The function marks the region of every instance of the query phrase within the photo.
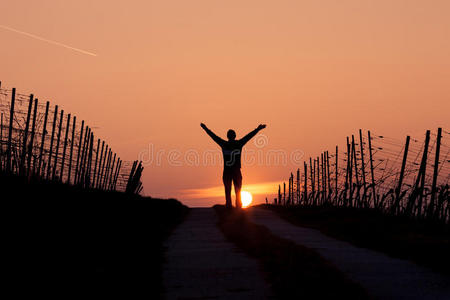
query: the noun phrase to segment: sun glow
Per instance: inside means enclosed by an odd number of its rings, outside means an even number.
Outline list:
[[[241,191],[241,197],[242,207],[245,208],[249,206],[252,202],[252,197],[251,193],[250,193],[246,191]]]

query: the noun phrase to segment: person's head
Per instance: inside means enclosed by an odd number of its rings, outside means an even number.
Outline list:
[[[236,134],[234,130],[230,129],[229,129],[227,133],[227,136],[228,140],[232,141],[235,140],[236,136]]]

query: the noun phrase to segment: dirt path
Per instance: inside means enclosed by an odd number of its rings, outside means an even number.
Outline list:
[[[356,247],[346,242],[340,241],[326,236],[317,230],[293,225],[282,219],[273,212],[269,210],[258,208],[252,208],[247,211],[253,222],[265,226],[275,234],[283,238],[289,239],[301,245],[317,250],[322,256],[330,261],[353,280],[361,284],[373,297],[381,299],[450,299],[450,278],[442,276],[408,261],[393,258],[381,253],[367,249]]]
[[[227,241],[216,225],[217,219],[215,211],[211,208],[193,208],[187,218],[175,231],[164,245],[168,248],[166,255],[167,260],[163,271],[164,285],[167,299],[269,299],[272,294],[268,285],[264,280],[261,274],[256,260],[250,258],[238,251],[234,245]]]

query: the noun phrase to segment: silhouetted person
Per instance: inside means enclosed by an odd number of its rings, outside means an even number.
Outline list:
[[[226,203],[227,208],[232,208],[231,193],[231,187],[233,182],[236,196],[236,207],[240,208],[242,207],[240,193],[242,184],[241,165],[241,152],[244,145],[261,130],[267,126],[262,124],[261,124],[254,130],[249,133],[240,140],[236,140],[236,134],[234,130],[230,129],[227,133],[228,142],[214,134],[205,124],[201,123],[201,126],[212,139],[221,147],[223,155],[224,164],[223,177],[223,181],[225,189]]]

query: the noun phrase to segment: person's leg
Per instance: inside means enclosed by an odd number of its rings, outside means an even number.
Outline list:
[[[242,176],[240,170],[237,170],[233,175],[233,180],[236,197],[236,207],[238,208],[242,208],[241,196],[240,191],[241,193],[242,181]]]
[[[227,208],[231,208],[232,206],[231,194],[232,180],[232,175],[231,177],[229,173],[224,172],[223,175],[223,183],[225,188],[226,206]]]

